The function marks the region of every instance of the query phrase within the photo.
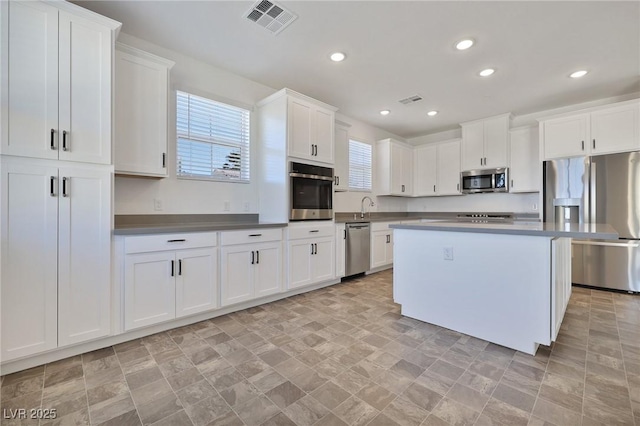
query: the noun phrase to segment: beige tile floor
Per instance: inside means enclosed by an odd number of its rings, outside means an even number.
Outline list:
[[[392,302],[391,270],[316,291],[82,355],[6,376],[1,383],[2,409],[56,408],[58,419],[38,424],[85,425],[280,425],[365,425],[376,426],[415,425],[634,425],[640,425],[640,297],[575,288],[559,337],[553,348],[541,347],[534,357],[399,315],[399,306]],[[24,424],[5,418],[2,425]]]

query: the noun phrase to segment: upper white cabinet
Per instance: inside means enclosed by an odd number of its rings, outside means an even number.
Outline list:
[[[413,196],[413,148],[405,143],[391,139],[386,139],[377,142],[377,178],[379,195],[386,195],[409,196]]]
[[[420,196],[455,195],[460,195],[460,140],[456,139],[449,141],[424,145],[415,148],[414,155],[414,167],[415,173],[414,196]]]
[[[110,228],[111,175],[109,168],[8,157],[2,159],[2,222],[1,226],[2,244],[2,358],[8,360],[38,353],[52,348],[78,343],[110,334],[111,235]]]
[[[259,229],[221,232],[221,306],[227,306],[273,294],[282,291],[282,270],[283,266],[282,251],[282,229]]]
[[[524,192],[539,192],[540,190],[542,164],[539,159],[539,142],[538,131],[536,127],[524,127],[510,130],[510,187],[509,191],[513,193]]]
[[[2,82],[3,126],[1,154],[104,164],[111,164],[112,55],[113,41],[120,24],[68,3],[52,3],[13,1],[1,3],[3,47],[2,73],[7,78]]]
[[[604,107],[600,107],[574,114],[540,120],[540,136],[543,160],[630,151],[640,149],[640,103],[637,99]]]
[[[115,119],[114,160],[116,173],[136,175],[163,177],[167,176],[168,86],[170,70],[174,62],[122,44],[117,42],[115,56],[115,86],[114,97],[115,101],[114,114]]]
[[[290,96],[288,100],[288,130],[289,135],[288,156],[312,160],[325,163],[334,164],[334,132],[335,110],[324,107],[310,99],[306,99]]]
[[[335,132],[335,156],[334,177],[335,181],[334,189],[337,191],[347,191],[349,187],[349,145],[348,126],[336,121]]]
[[[508,134],[510,122],[510,113],[498,116],[466,123],[461,123],[462,131],[461,160],[461,170],[469,170],[487,168],[506,167],[508,159]]]

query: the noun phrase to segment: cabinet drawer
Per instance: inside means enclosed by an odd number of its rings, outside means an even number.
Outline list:
[[[217,232],[202,232],[198,233],[186,233],[164,234],[137,236],[125,237],[125,254],[134,253],[149,252],[206,247],[212,247],[217,245]]]
[[[224,246],[240,244],[254,243],[272,241],[282,241],[282,231],[281,227],[276,229],[249,229],[245,230],[221,232],[221,245]]]
[[[335,232],[335,224],[330,221],[324,222],[326,223],[301,224],[290,225],[288,230],[289,240],[294,240],[298,239],[309,238],[333,236]]]
[[[397,224],[402,223],[399,221],[395,221],[391,222],[375,222],[371,223],[371,232],[380,231],[384,231],[389,229],[389,225],[393,224]]]

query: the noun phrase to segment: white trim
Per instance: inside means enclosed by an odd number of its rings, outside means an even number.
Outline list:
[[[128,45],[116,41],[115,46],[116,50],[137,57],[154,62],[166,67],[170,70],[175,64],[175,62],[159,56],[150,53]]]
[[[243,102],[221,96],[212,93],[205,90],[200,89],[193,87],[180,83],[176,83],[171,86],[171,90],[173,93],[169,96],[172,96],[175,104],[176,94],[177,91],[195,95],[204,98],[212,100],[216,102],[229,105],[246,110],[253,112],[255,111],[255,106],[250,104],[243,103]]]
[[[334,112],[339,109],[335,107],[318,100],[305,95],[287,88],[284,88],[265,98],[258,102],[257,105],[259,107],[271,102],[274,100],[286,95],[289,96],[304,100],[305,101],[310,102],[316,105]]]

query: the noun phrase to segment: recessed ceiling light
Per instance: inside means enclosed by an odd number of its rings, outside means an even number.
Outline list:
[[[434,116],[438,114],[438,111],[434,110],[427,112],[427,115],[430,116]]]
[[[588,71],[584,70],[578,70],[580,71],[576,71],[571,74],[570,75],[571,78],[578,78],[582,77],[588,73]]]
[[[330,55],[330,59],[335,62],[339,62],[344,60],[346,57],[347,56],[343,53],[341,52],[336,52]]]
[[[492,75],[495,71],[495,69],[490,68],[480,71],[479,74],[480,76],[485,77]]]
[[[460,41],[455,45],[456,49],[461,50],[465,50],[473,46],[474,42],[474,40],[470,39],[465,39]]]
[[[380,113],[381,115],[385,116],[390,114],[390,110],[381,110]]]

